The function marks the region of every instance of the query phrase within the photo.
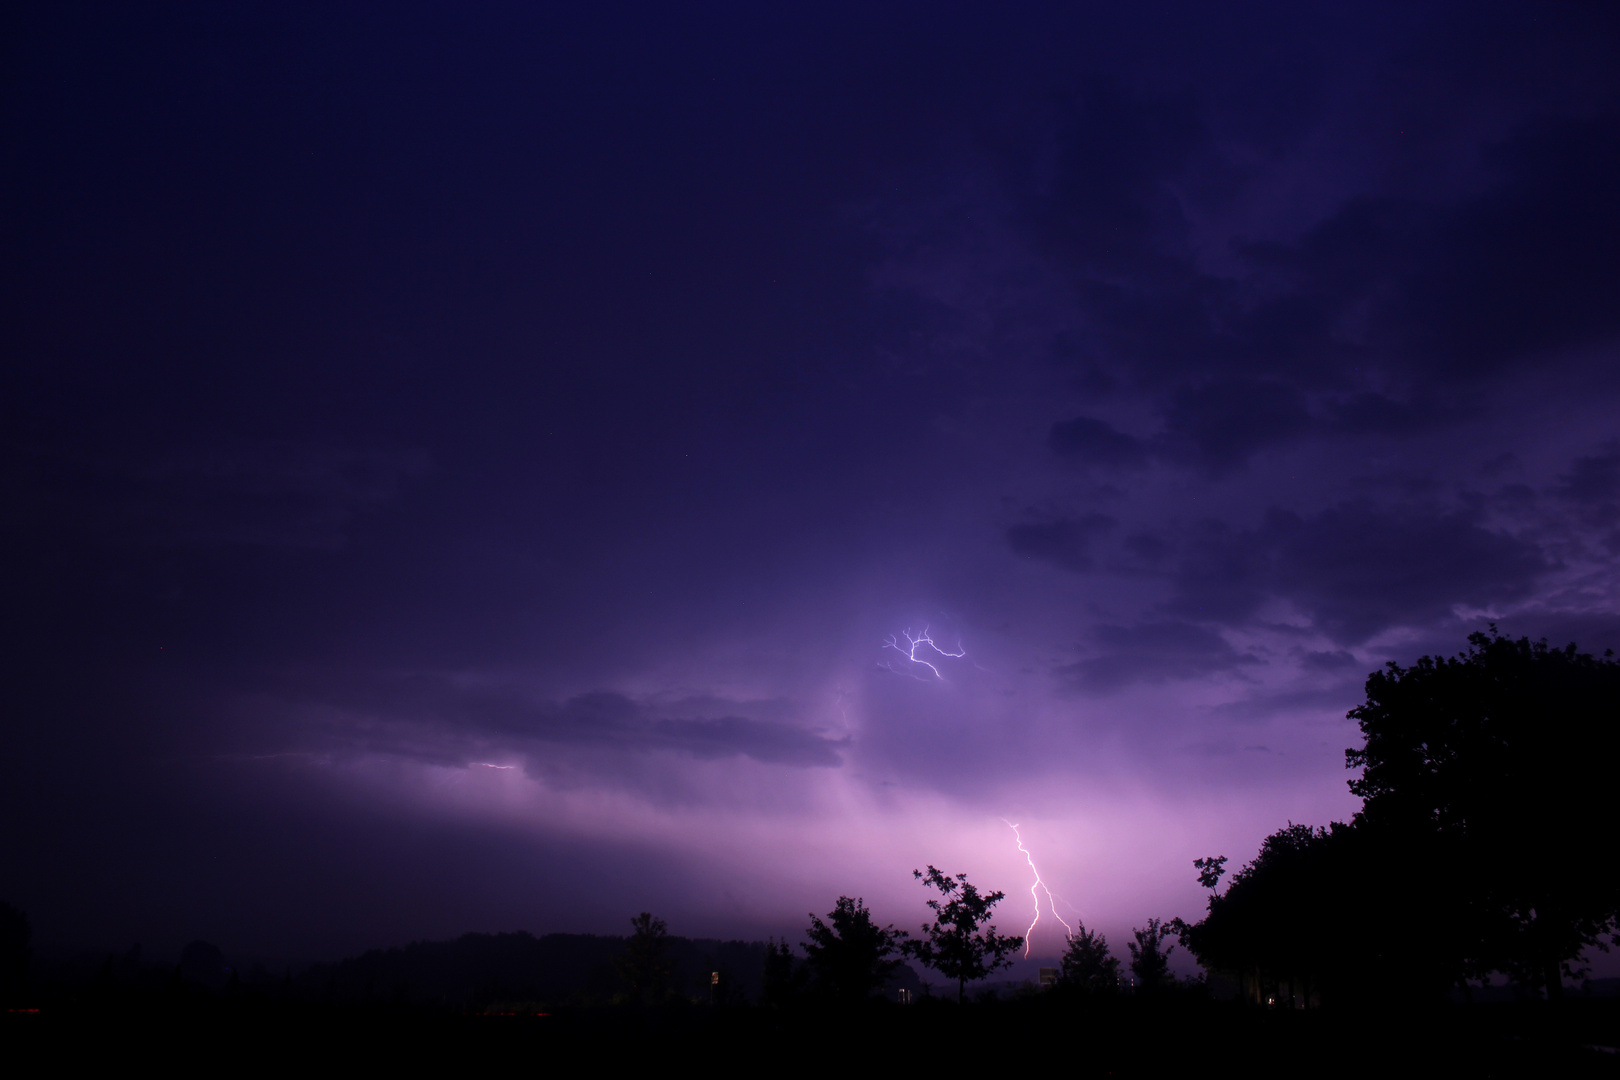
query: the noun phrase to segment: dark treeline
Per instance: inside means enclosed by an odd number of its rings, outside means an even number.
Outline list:
[[[449,942],[418,942],[399,949],[377,950],[334,964],[314,965],[295,981],[303,994],[337,1000],[374,1000],[385,997],[466,1008],[521,1007],[523,1003],[613,1003],[631,996],[622,972],[628,938],[617,936],[574,934],[533,935],[517,932],[496,934],[468,934]],[[761,942],[726,941],[669,936],[666,945],[668,995],[720,1002],[757,999],[761,987],[766,946]]]
[[[139,947],[110,954],[84,954],[46,964],[18,959],[7,969],[6,1004],[11,1007],[47,999],[91,1005],[140,999],[278,1001],[336,1005],[432,1007],[459,1011],[536,1012],[567,1006],[659,1005],[677,1001],[728,1006],[763,1001],[774,942],[698,939],[661,934],[651,964],[634,962],[645,937],[556,933],[537,936],[520,931],[505,933],[468,933],[452,941],[414,942],[402,947],[373,950],[341,961],[274,970],[260,962],[237,961],[209,942],[193,942],[182,951],[178,964],[146,959]],[[878,987],[921,989],[914,970],[902,966]],[[818,989],[802,978],[793,981],[793,994],[809,997]],[[771,1000],[788,1000],[779,992]]]
[[[183,948],[177,963],[147,958],[139,946],[113,953],[83,953],[42,963],[30,954],[27,916],[11,905],[0,905],[0,928],[5,931],[1,988],[8,1009],[48,1002],[76,1007],[137,1003],[196,1004],[209,1001],[427,1008],[456,1011],[533,1014],[562,1007],[665,1006],[678,1003],[727,1007],[766,1003],[783,1007],[853,999],[846,983],[793,952],[787,943],[687,938],[669,934],[663,921],[645,913],[633,919],[631,935],[470,933],[450,941],[422,941],[330,962],[274,970],[261,962],[237,960],[212,943],[196,941]],[[870,991],[898,999],[898,990],[919,994],[926,989],[913,968],[897,961],[881,966]],[[835,938],[825,956],[848,967],[848,957]]]

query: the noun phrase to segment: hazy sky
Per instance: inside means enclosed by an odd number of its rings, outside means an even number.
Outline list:
[[[795,932],[845,892],[908,927],[925,914],[911,869],[931,863],[1007,893],[1001,930],[1029,924],[1031,875],[1007,823],[1018,824],[1064,915],[1120,936],[1149,917],[1199,914],[1194,856],[1250,857],[1267,832],[1352,814],[1343,754],[1368,670],[1460,647],[1483,624],[1597,650],[1620,645],[1620,17],[1604,4],[706,5],[276,4],[10,7],[0,53],[4,750],[0,754],[0,896],[27,909],[43,941],[169,950],[200,936],[234,950],[301,959],[473,930],[622,932],[642,908],[693,936]],[[1035,953],[1056,953],[1061,930],[1049,911],[1035,930]]]

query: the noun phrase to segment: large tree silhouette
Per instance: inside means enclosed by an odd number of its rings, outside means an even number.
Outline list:
[[[1232,974],[1257,998],[1273,991],[1340,1000],[1371,997],[1433,998],[1466,978],[1502,972],[1557,997],[1583,949],[1602,945],[1620,913],[1620,873],[1607,854],[1614,818],[1609,777],[1620,748],[1620,663],[1501,634],[1471,635],[1467,652],[1452,658],[1423,657],[1410,668],[1392,664],[1368,677],[1365,703],[1351,711],[1366,740],[1347,753],[1348,766],[1364,770],[1349,786],[1365,803],[1351,823],[1320,830],[1293,824],[1266,839],[1257,858],[1237,873],[1223,896],[1214,892],[1222,867],[1212,860],[1199,860],[1200,881],[1212,889],[1207,918],[1182,930],[1182,939],[1205,966]]]
[[[1402,841],[1433,846],[1459,873],[1452,905],[1475,939],[1464,962],[1471,974],[1505,970],[1557,997],[1576,957],[1614,926],[1620,907],[1620,871],[1609,854],[1613,833],[1612,771],[1620,748],[1620,665],[1610,659],[1500,635],[1471,634],[1469,651],[1453,658],[1423,658],[1407,669],[1393,663],[1368,677],[1366,703],[1351,711],[1365,737],[1364,747],[1347,751],[1348,765],[1365,769],[1350,789],[1365,800],[1357,822]]]

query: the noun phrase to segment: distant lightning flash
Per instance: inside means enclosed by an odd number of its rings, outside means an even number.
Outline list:
[[[1065,929],[1067,938],[1073,938],[1073,929],[1058,913],[1056,906],[1056,899],[1042,878],[1033,861],[1032,854],[1024,847],[1019,830],[1019,825],[1003,819],[1014,832],[1016,844],[1019,851],[1024,854],[1034,876],[1031,892],[1034,903],[1034,916],[1025,934],[1025,958],[1030,955],[1033,932],[1040,918],[1040,893],[1045,892],[1051,913]]]
[[[913,637],[908,627],[903,635],[909,647],[902,647],[896,637],[891,635],[887,638],[884,647],[892,648],[903,654],[912,662],[928,668],[938,680],[943,681],[943,675],[933,664],[917,655],[919,647],[926,646],[943,657],[960,658],[966,656],[965,651],[959,639],[957,651],[953,653],[942,649],[930,636],[929,629],[926,625],[924,629],[918,636]]]
[[[501,765],[484,762],[471,762],[470,765],[502,770],[508,770],[516,768],[516,766],[510,765]]]

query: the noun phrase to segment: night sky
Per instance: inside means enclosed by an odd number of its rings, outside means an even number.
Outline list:
[[[842,893],[913,929],[926,912],[912,870],[930,863],[1008,892],[997,925],[1024,931],[1032,881],[1010,821],[1073,917],[1119,938],[1149,918],[1201,913],[1193,857],[1248,859],[1270,831],[1352,815],[1344,756],[1368,671],[1460,647],[1484,625],[1601,652],[1620,635],[1620,13],[1600,4],[643,5],[277,4],[10,5],[0,47],[0,541],[3,545],[0,896],[29,912],[40,943],[170,951],[200,937],[235,952],[306,960],[480,929],[620,933],[645,908],[683,935],[795,935]],[[1033,952],[1055,955],[1062,929],[1046,914]]]

